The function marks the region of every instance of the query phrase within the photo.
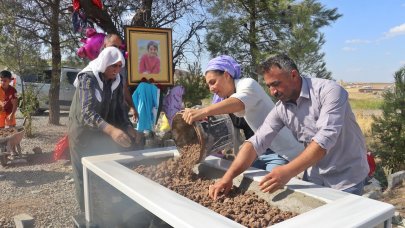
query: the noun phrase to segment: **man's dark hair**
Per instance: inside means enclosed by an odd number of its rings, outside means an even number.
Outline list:
[[[294,61],[285,54],[277,54],[277,55],[270,57],[261,63],[259,67],[259,73],[263,75],[264,73],[269,71],[272,68],[270,67],[276,66],[281,69],[286,71],[295,70],[299,73],[299,72],[296,65]]]
[[[104,39],[104,45],[107,41],[111,41],[109,40],[114,36],[116,36],[121,39],[122,42],[122,39],[118,34],[114,33],[110,33],[106,35]],[[118,48],[120,47],[115,47]]]
[[[0,78],[7,78],[11,79],[12,77],[12,75],[10,71],[4,70],[0,72]]]

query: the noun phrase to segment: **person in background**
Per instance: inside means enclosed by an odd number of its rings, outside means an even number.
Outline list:
[[[135,143],[137,134],[129,120],[123,101],[123,81],[122,77],[119,73],[124,66],[125,60],[120,50],[114,47],[105,47],[97,58],[90,62],[77,76],[77,85],[70,109],[68,130],[69,145],[76,189],[76,196],[82,211],[84,211],[83,180],[83,167],[81,161],[83,157],[124,151],[135,149]]]
[[[160,73],[160,59],[158,55],[158,43],[154,41],[149,41],[147,45],[147,53],[143,54],[141,57],[139,64],[139,73],[144,74],[156,74]]]
[[[127,77],[127,73],[125,69],[124,68],[121,72],[121,76],[122,75],[124,79],[123,83],[124,87],[124,97],[125,101],[129,107],[129,110],[132,115],[132,120],[134,123],[138,121],[139,116],[137,111],[134,105],[131,94],[128,88]],[[118,48],[123,45],[122,44],[122,39],[116,34],[111,33],[113,34],[107,34],[104,40],[104,48],[107,47],[114,47]]]
[[[0,88],[0,128],[11,127],[15,126],[16,124],[15,114],[17,110],[17,93],[16,89],[12,86],[10,86],[10,82],[12,81],[12,75],[10,71],[4,70],[0,72],[1,85]]]
[[[273,109],[274,105],[271,99],[257,82],[250,78],[241,78],[241,70],[240,66],[232,57],[225,55],[221,55],[209,61],[205,73],[205,79],[211,92],[215,93],[218,98],[218,102],[200,109],[185,109],[182,117],[189,125],[196,121],[201,120],[209,116],[234,113],[237,117],[243,117],[253,132],[256,132],[260,127],[268,113]],[[287,159],[291,159],[298,155],[303,149],[303,145],[297,142],[289,130],[285,128],[278,135],[272,144],[267,144],[267,148],[262,148],[260,155],[253,165],[254,167],[271,171],[274,167],[288,163]]]
[[[253,161],[274,141],[278,132],[286,126],[291,130],[296,138],[305,145],[305,149],[296,158],[285,165],[276,167],[259,182],[260,189],[264,192],[272,192],[282,187],[293,177],[311,167],[310,171],[305,172],[304,179],[316,184],[359,195],[363,192],[364,182],[369,170],[365,153],[366,149],[364,138],[349,104],[348,93],[334,81],[316,78],[309,78],[301,76],[294,61],[284,54],[280,54],[266,60],[261,67],[265,82],[272,96],[279,100],[276,105],[267,116],[263,124],[257,132],[244,144],[230,167],[221,179],[209,188],[209,195],[215,200],[219,194],[227,194],[232,186],[233,179],[248,168]]]

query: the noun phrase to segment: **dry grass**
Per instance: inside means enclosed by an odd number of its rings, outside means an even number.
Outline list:
[[[350,88],[346,90],[349,92],[349,100],[357,121],[362,131],[366,138],[366,144],[368,145],[371,139],[371,126],[373,122],[372,115],[380,116],[381,112],[380,107],[383,102],[383,98],[382,98],[380,93],[362,93],[358,91],[358,88]]]
[[[354,112],[357,122],[359,125],[364,135],[369,135],[371,132],[371,126],[373,122],[373,120],[371,116],[365,115],[364,114],[362,111],[363,110],[355,110]]]

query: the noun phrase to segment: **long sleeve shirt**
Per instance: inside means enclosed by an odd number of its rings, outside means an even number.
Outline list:
[[[70,113],[71,119],[76,121],[75,126],[102,131],[107,125],[107,123],[124,130],[131,124],[126,113],[126,110],[123,105],[123,88],[121,80],[109,81],[105,81],[95,77],[92,73],[89,72],[78,75],[78,82],[76,92],[73,99]]]
[[[266,118],[263,124],[252,138],[249,139],[259,156],[262,151],[269,146],[277,134],[277,132],[285,126],[289,128],[298,141],[308,145],[313,140],[326,150],[326,155],[316,164],[311,168],[308,179],[312,182],[320,185],[342,190],[353,186],[364,180],[367,175],[369,170],[366,158],[366,148],[364,138],[360,129],[356,121],[348,100],[348,93],[334,81],[322,79],[302,77],[302,85],[300,95],[296,103],[288,102],[284,103],[279,101]]]
[[[80,106],[82,111],[81,114],[84,124],[90,127],[97,128],[101,130],[106,127],[107,123],[103,118],[101,114],[96,107],[97,103],[105,102],[112,98],[107,99],[106,93],[97,89],[97,82],[89,77],[84,76],[79,78],[78,94]],[[107,82],[104,82],[105,86],[104,87],[108,87],[111,85],[107,85]],[[111,90],[109,90],[109,96],[111,97]]]

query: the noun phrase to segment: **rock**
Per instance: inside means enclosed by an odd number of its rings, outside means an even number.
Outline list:
[[[167,139],[169,140],[165,140],[163,144],[164,148],[165,147],[175,146],[175,143],[173,139]]]
[[[377,179],[373,178],[369,180],[364,187],[364,192],[366,193],[371,192],[380,191],[381,193],[382,189],[380,182]]]
[[[147,139],[145,140],[145,144],[144,148],[146,149],[147,148],[154,148],[158,147],[158,146],[157,142],[153,139]]]
[[[33,154],[42,154],[42,149],[39,147],[35,147],[31,150],[35,153]]]
[[[60,159],[59,162],[64,166],[70,166],[71,165],[71,161],[66,159]]]
[[[32,193],[30,194],[37,194],[41,192],[43,190],[34,190],[30,192]]]
[[[23,213],[24,214],[20,214],[13,217],[16,228],[29,228],[34,227],[34,218],[27,214]]]
[[[366,197],[372,199],[378,200],[382,195],[382,194],[381,190],[371,190],[361,196]]]
[[[392,218],[392,224],[399,225],[403,225],[403,222],[402,224],[403,219],[398,211],[397,210],[394,214],[394,216]]]
[[[18,159],[10,160],[10,164],[24,164],[28,162],[27,159],[23,158],[16,158]]]
[[[404,179],[405,181],[405,170],[390,174],[387,178],[388,183],[387,190],[390,190],[400,184]]]

